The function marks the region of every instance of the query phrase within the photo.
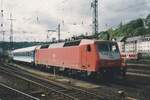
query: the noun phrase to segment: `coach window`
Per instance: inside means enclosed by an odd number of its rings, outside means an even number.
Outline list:
[[[90,52],[91,50],[91,46],[89,45],[87,45],[86,51]]]

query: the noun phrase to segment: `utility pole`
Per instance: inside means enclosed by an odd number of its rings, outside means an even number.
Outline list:
[[[3,0],[1,0],[1,13],[0,11],[1,15],[1,19],[0,17],[1,21],[0,26],[1,30],[0,33],[2,33],[2,38],[3,46],[2,44],[3,47],[2,48],[4,53],[4,47],[5,49],[4,45],[5,47],[4,41],[5,43],[5,37],[4,24],[4,13],[3,4]]]
[[[49,32],[57,32],[57,30],[47,30],[47,34],[46,39],[48,40],[46,40],[48,43],[49,36]],[[52,35],[52,34],[51,33],[51,35]]]
[[[2,41],[5,42],[5,32],[2,28],[0,32],[2,33],[3,37],[2,36]]]
[[[91,6],[93,9],[93,19],[92,23],[93,23],[92,31],[93,35],[96,35],[98,32],[98,0],[93,0],[92,4],[91,2]]]
[[[48,42],[49,36],[50,35],[48,35],[50,31],[48,29],[47,31],[46,42]]]
[[[60,24],[58,24],[58,42],[60,42]]]
[[[3,4],[3,0],[1,0],[1,24],[0,22],[1,31],[0,32],[1,32],[3,36],[2,40],[4,43],[4,31],[5,33],[4,28],[4,21],[3,23],[4,19],[4,15]]]
[[[10,20],[10,50],[13,50],[13,21],[17,19],[13,19],[12,17],[12,13],[10,13],[10,18],[7,20]]]

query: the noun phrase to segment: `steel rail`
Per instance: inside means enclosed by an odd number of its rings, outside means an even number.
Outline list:
[[[70,98],[72,100],[78,100],[78,99],[66,94],[64,94],[64,93],[59,91],[47,86],[34,81],[25,77],[21,76],[17,74],[16,75],[16,71],[15,73],[11,72],[13,71],[5,68],[1,68],[0,66],[0,69],[3,69],[0,71],[4,71],[3,72],[8,74],[11,75],[12,75],[20,79],[30,82],[39,86],[47,89],[54,92],[65,96],[66,97]],[[7,70],[8,72],[6,72]],[[9,70],[10,71],[8,71],[8,70]]]
[[[20,94],[24,96],[33,100],[40,100],[40,99],[30,95],[18,90],[4,84],[0,82],[0,86],[1,86],[15,92]]]
[[[71,88],[70,89],[66,89],[62,90],[63,89],[57,90],[60,92],[64,94],[68,94],[66,95],[73,97],[73,100],[80,100],[81,98],[81,100],[85,98],[85,97],[88,98],[93,98],[94,99],[95,97],[95,100],[104,100],[104,97],[98,95],[93,93],[88,92],[88,91],[77,88],[72,86],[67,86]],[[50,81],[51,84],[51,81],[54,85],[56,83],[57,86],[58,84],[55,82],[41,78],[40,78],[36,76],[30,75],[31,76],[40,80],[43,80],[45,82],[49,82]],[[16,66],[13,66],[13,68],[11,64],[11,70],[12,69],[14,69],[15,71],[15,73],[21,72],[20,73],[22,72],[23,75],[23,73],[21,69],[20,70],[18,69],[19,68],[15,69]],[[6,67],[10,67],[10,65],[8,66]],[[27,73],[29,74],[29,72]]]

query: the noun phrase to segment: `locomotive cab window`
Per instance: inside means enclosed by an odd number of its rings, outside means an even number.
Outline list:
[[[101,57],[101,59],[120,59],[119,49],[116,43],[108,42],[100,42],[102,43],[97,43],[97,49],[99,53],[99,54]]]
[[[113,43],[98,43],[97,47],[100,52],[119,52],[119,50],[117,46],[117,44]]]
[[[86,51],[90,52],[91,51],[91,47],[92,46],[88,45],[87,44]]]

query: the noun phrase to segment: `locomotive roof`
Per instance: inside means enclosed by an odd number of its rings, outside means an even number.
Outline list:
[[[133,37],[130,37],[126,39],[126,42],[132,42],[140,40],[142,37],[143,36],[137,36]]]
[[[101,42],[99,41],[104,42],[112,42],[112,41],[98,40],[84,39],[80,39],[82,40],[77,40],[64,42],[51,44],[47,44],[39,46],[40,45],[36,46],[29,47],[13,50],[12,53],[23,52],[31,52],[35,50],[36,49],[52,48],[59,48],[63,47],[76,46],[81,45],[92,44],[96,42]]]
[[[76,46],[81,45],[92,44],[96,42],[101,42],[99,41],[104,42],[111,42],[113,41],[100,40],[96,40],[92,39],[94,40],[88,39],[82,39],[80,40],[76,40],[64,42],[58,43],[49,44],[43,45],[39,48],[37,49],[51,48],[59,48],[63,47]]]

